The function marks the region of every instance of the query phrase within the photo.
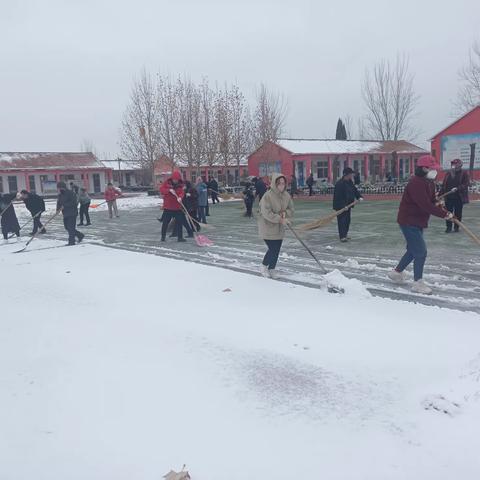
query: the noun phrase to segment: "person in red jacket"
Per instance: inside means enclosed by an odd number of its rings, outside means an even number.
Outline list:
[[[427,250],[423,235],[423,230],[428,227],[430,215],[445,219],[453,219],[453,214],[444,210],[436,205],[435,186],[434,181],[437,175],[439,167],[436,162],[435,158],[428,154],[419,158],[415,171],[415,175],[411,177],[405,190],[399,208],[397,219],[407,244],[406,252],[394,270],[388,273],[388,277],[396,283],[406,283],[404,271],[410,263],[414,261],[414,280],[412,291],[425,294],[432,294],[432,289],[423,282],[423,272],[427,254]]]
[[[181,203],[184,196],[184,184],[182,180],[180,172],[174,171],[171,177],[166,180],[160,187],[160,192],[163,197],[163,208],[161,236],[161,241],[165,241],[168,227],[171,220],[175,219],[177,238],[178,242],[185,242],[183,235],[183,225],[185,224],[185,220]]]
[[[116,199],[121,196],[121,192],[113,186],[113,185],[110,181],[107,185],[107,189],[105,190],[104,197],[107,203],[109,215],[109,218],[112,219],[114,213],[116,218],[119,218]]]

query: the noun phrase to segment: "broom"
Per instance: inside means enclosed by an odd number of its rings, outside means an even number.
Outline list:
[[[475,235],[467,226],[456,218],[454,217],[450,220],[453,222],[465,231],[465,232],[476,244],[480,245],[480,238]]]
[[[331,214],[327,216],[309,223],[300,226],[299,228],[304,231],[311,230],[326,226],[330,223],[336,218],[343,213],[347,211],[355,205],[358,201],[354,201],[340,210],[336,211]]]

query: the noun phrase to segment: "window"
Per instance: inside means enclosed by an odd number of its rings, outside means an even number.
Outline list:
[[[261,162],[259,165],[259,176],[262,177],[269,176],[273,173],[281,173],[281,161],[275,161],[273,162]]]
[[[75,180],[75,176],[72,174],[63,174],[65,175],[60,175],[60,181],[62,181],[66,182]]]
[[[35,180],[35,176],[31,175],[29,177],[29,188],[30,192],[31,192],[35,193],[36,187]]]
[[[195,171],[191,171],[191,182],[194,183],[196,182],[197,176]]]
[[[319,179],[328,178],[328,160],[320,160],[322,161],[317,161],[317,178]]]
[[[41,191],[43,194],[44,190],[44,185],[47,181],[48,183],[48,175],[40,175],[40,181]]]
[[[9,193],[13,193],[18,191],[17,177],[15,176],[8,176],[8,179]]]
[[[3,177],[0,176],[0,193],[4,193],[3,190]]]
[[[131,186],[131,174],[129,173],[125,173],[125,176],[126,186]]]

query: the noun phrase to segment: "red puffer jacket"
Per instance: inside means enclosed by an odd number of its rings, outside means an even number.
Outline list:
[[[106,201],[112,201],[121,196],[121,193],[116,189],[112,187],[113,188],[108,188],[105,190],[104,197]]]
[[[435,183],[425,178],[414,175],[410,180],[404,192],[400,205],[397,218],[397,222],[401,225],[406,226],[413,226],[421,228],[427,228],[430,214],[444,219],[447,212],[435,205]]]
[[[169,179],[163,183],[160,187],[160,192],[163,196],[164,200],[163,207],[166,210],[172,210],[176,211],[182,209],[181,204],[178,202],[177,197],[181,199],[184,197],[184,185],[181,176],[180,172],[175,171]],[[172,189],[176,192],[176,196],[169,191]],[[174,188],[173,182],[176,181],[176,185]]]

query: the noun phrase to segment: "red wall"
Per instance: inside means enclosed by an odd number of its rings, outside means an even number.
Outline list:
[[[293,158],[291,153],[277,145],[272,143],[266,143],[251,155],[250,154],[248,165],[248,174],[251,176],[259,176],[259,165],[262,163],[280,161],[281,163],[281,172],[289,179],[293,172]]]
[[[441,140],[443,136],[473,133],[480,133],[480,105],[448,128],[441,132],[431,140],[431,150],[435,157],[437,162],[441,163]],[[474,179],[480,180],[480,170],[474,170]]]

